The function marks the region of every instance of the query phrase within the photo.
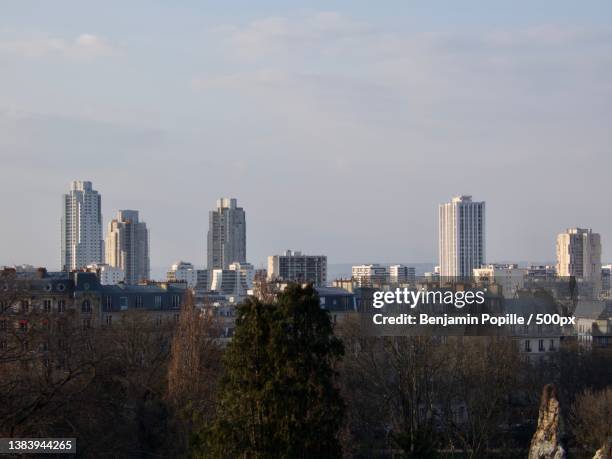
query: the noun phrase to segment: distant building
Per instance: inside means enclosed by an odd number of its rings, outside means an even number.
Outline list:
[[[612,264],[602,266],[601,274],[602,281],[602,295],[608,298],[612,298]]]
[[[559,325],[552,324],[544,326],[538,325],[534,321],[528,325],[509,325],[509,333],[519,346],[519,350],[524,357],[535,363],[543,360],[559,351],[564,333]],[[554,314],[559,312],[554,302],[545,298],[528,297],[524,298],[505,299],[503,302],[503,312],[527,318],[532,314]]]
[[[389,282],[392,284],[408,284],[415,285],[416,279],[416,272],[415,268],[403,265],[389,265]]]
[[[255,271],[253,265],[246,263],[231,263],[228,269],[212,269],[211,290],[219,292],[225,295],[238,296],[246,296],[249,290],[253,288],[254,273]]]
[[[170,269],[167,273],[166,277],[169,282],[185,282],[188,288],[195,288],[198,282],[198,272],[190,262],[179,261],[172,265]]]
[[[87,266],[86,270],[89,272],[94,272],[98,275],[99,281],[101,285],[115,285],[124,282],[125,278],[125,273],[122,268],[118,267],[111,266],[107,264],[92,264]]]
[[[340,288],[345,290],[349,292],[349,293],[353,293],[354,285],[353,287],[353,282],[352,278],[338,278],[334,280],[333,279],[331,287]]]
[[[438,282],[440,279],[440,266],[434,266],[434,270],[430,272],[425,272],[424,275],[424,280],[427,282]]]
[[[139,221],[139,213],[135,210],[119,210],[115,219],[111,220],[108,226],[108,230],[105,244],[106,248],[106,263],[111,266],[121,268],[125,274],[125,284],[136,284],[149,279],[150,275],[149,242],[149,237],[146,223]]]
[[[456,196],[448,203],[439,204],[439,250],[440,272],[441,277],[472,277],[473,269],[481,267],[485,262],[485,202],[473,202],[471,196]]]
[[[268,257],[268,280],[276,280],[288,282],[311,282],[316,286],[325,286],[327,281],[327,257],[323,255],[305,255],[298,251],[287,250],[283,255],[274,255]]]
[[[556,280],[557,274],[556,267],[552,265],[529,265],[526,270],[526,280],[530,282],[548,282]]]
[[[63,195],[63,209],[61,221],[61,266],[63,271],[71,271],[83,268],[90,264],[104,262],[102,232],[101,195],[93,189],[91,181],[73,181],[68,194]]]
[[[593,293],[596,297],[601,290],[601,240],[599,234],[593,233],[591,229],[575,228],[571,228],[557,236],[557,274],[561,277],[568,277],[572,276],[579,280],[585,281],[591,284],[593,289]]]
[[[209,272],[207,269],[200,269],[196,270],[196,284],[195,288],[198,290],[203,291],[208,290],[210,285]]]
[[[91,328],[110,327],[119,322],[122,315],[130,311],[142,313],[142,319],[160,325],[165,323],[172,324],[178,321],[180,309],[186,289],[162,283],[139,285],[118,284],[114,285],[102,285],[96,273],[90,272],[54,273],[40,267],[36,272],[17,277],[14,270],[0,270],[0,280],[7,285],[7,291],[27,292],[27,298],[18,297],[19,304],[6,308],[0,308],[0,348],[7,345],[9,340],[16,335],[11,330],[25,329],[43,319],[48,320],[50,324],[67,319],[77,321],[84,331]]]
[[[578,303],[574,312],[576,319],[575,331],[576,331],[579,344],[589,348],[596,347],[608,347],[612,346],[612,301],[600,301],[594,300],[588,301],[580,300]]]
[[[222,198],[217,200],[216,209],[209,212],[209,228],[207,238],[207,267],[210,271],[214,269],[229,269],[229,265],[235,262],[246,263],[246,224],[245,213],[243,209],[237,206],[237,200],[232,198]]]
[[[492,284],[496,284],[502,287],[502,293],[505,298],[512,298],[516,296],[517,291],[524,287],[526,270],[520,268],[515,264],[504,265],[496,264],[490,264],[473,270],[474,279],[479,285],[486,286]]]
[[[352,266],[352,280],[356,288],[365,287],[371,287],[380,286],[388,283],[388,272],[386,267],[378,264],[366,264],[362,265],[358,265]]]
[[[357,308],[355,296],[353,293],[341,288],[333,287],[316,287],[316,291],[318,295],[321,308],[329,311],[331,320],[335,324],[342,321],[347,315],[356,312]]]

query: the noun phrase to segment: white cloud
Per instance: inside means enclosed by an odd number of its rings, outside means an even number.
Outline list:
[[[36,37],[4,39],[0,38],[0,52],[27,57],[62,56],[72,58],[90,58],[115,54],[119,50],[108,43],[104,38],[88,33],[84,33],[71,40],[54,37]]]

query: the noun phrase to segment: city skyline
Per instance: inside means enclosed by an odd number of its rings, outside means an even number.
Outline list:
[[[307,10],[281,2],[204,6],[189,2],[181,6],[133,4],[81,5],[74,2],[33,3],[27,0],[5,5],[0,38],[0,84],[0,191],[11,198],[0,202],[0,214],[7,223],[0,233],[1,262],[57,266],[57,197],[73,177],[89,178],[104,195],[102,211],[106,221],[119,208],[138,208],[151,230],[152,268],[167,267],[181,258],[203,266],[207,212],[218,196],[234,196],[249,213],[249,259],[261,266],[269,255],[291,247],[309,254],[325,251],[330,263],[389,262],[435,262],[437,254],[437,205],[458,194],[471,194],[487,201],[487,260],[554,261],[555,235],[569,227],[588,227],[602,235],[604,261],[612,258],[612,215],[607,196],[612,159],[608,121],[612,116],[609,57],[612,51],[609,3],[542,2],[524,5],[517,15],[515,2],[499,2],[493,9],[484,2],[440,2],[442,15],[414,4],[393,1],[385,8],[344,3],[313,2]],[[121,21],[108,13],[114,7],[122,10]]]
[[[246,252],[246,213],[242,207],[238,207],[236,198],[224,197],[216,200],[216,209],[208,212],[209,216],[207,237],[208,247],[204,256],[204,263],[192,263],[196,266],[202,266],[209,270],[212,258],[208,255],[210,247],[217,245],[218,258],[217,265],[212,269],[229,269],[232,262],[245,263],[249,261],[243,256]],[[144,245],[137,250],[145,250],[139,254],[137,263],[145,263],[139,269],[147,274],[142,279],[153,278],[162,278],[167,267],[160,265],[151,265],[149,258],[149,245],[148,241],[149,231],[144,222],[139,222],[138,210],[118,210],[115,217],[110,219],[108,225],[104,225],[103,215],[100,215],[100,205],[103,201],[101,193],[93,189],[92,181],[72,180],[70,193],[63,195],[64,206],[75,200],[82,194],[93,196],[87,202],[89,206],[95,205],[89,213],[99,221],[101,227],[108,228],[102,234],[102,248],[103,252],[102,263],[109,263],[109,243],[117,229],[117,222],[125,219],[125,223],[134,223],[145,232],[142,236]],[[479,222],[482,217],[482,227],[477,238],[483,246],[480,253],[474,252],[474,256],[479,257],[480,263],[465,259],[470,265],[469,273],[474,268],[484,267],[486,263],[492,263],[485,256],[484,245],[486,238],[484,211],[485,201],[479,202],[472,202],[472,197],[468,195],[453,196],[450,202],[439,203],[438,208],[438,249],[437,258],[438,266],[441,267],[443,241],[448,231],[454,232],[456,223],[444,223],[442,217],[447,217],[448,211],[444,210],[454,205],[466,205],[477,208],[479,212],[475,220]],[[506,262],[541,262],[552,263],[552,260],[525,260],[509,259],[503,260],[497,259],[495,263]],[[62,218],[62,236],[61,241],[63,254],[66,235],[63,222],[70,206],[65,208]],[[267,255],[266,261],[261,262],[258,260],[252,265],[258,268],[267,268],[271,255]],[[410,261],[411,264],[424,265],[428,264],[435,265],[436,261],[431,260],[426,262],[416,262]],[[26,262],[13,263],[13,265],[30,265],[49,267],[53,265],[39,265]],[[239,254],[240,260],[223,261],[228,255],[231,259],[235,254]],[[558,239],[564,233],[560,232],[556,238],[556,256],[558,261]],[[395,259],[382,264],[391,265],[399,261],[406,262],[406,260]],[[224,249],[228,235],[235,239]],[[90,264],[97,265],[99,261],[90,261],[84,262],[83,267]],[[227,230],[228,234],[224,235],[220,234],[217,227]],[[119,262],[113,258],[110,266],[119,266]],[[331,266],[336,265],[351,264],[350,263],[330,263]],[[452,213],[454,219],[459,218],[459,214]],[[368,260],[378,264],[381,260]],[[601,243],[599,259],[601,260],[601,246],[606,246]],[[453,228],[442,229],[450,224]],[[447,275],[457,276],[461,274],[453,273]],[[177,257],[173,264],[181,260]],[[578,228],[578,231],[591,231]],[[459,263],[458,258],[452,263]],[[106,255],[103,251],[106,244]],[[190,259],[186,260],[190,263],[194,262]],[[12,263],[2,263],[7,266]],[[135,283],[134,279],[128,282]],[[77,192],[77,197],[72,196]],[[222,265],[227,261],[227,266]],[[219,255],[228,252],[223,256]]]

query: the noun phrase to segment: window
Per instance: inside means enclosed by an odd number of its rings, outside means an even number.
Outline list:
[[[549,345],[549,349],[550,351],[554,351],[555,349],[555,343],[554,339],[551,339]]]
[[[107,315],[105,319],[105,322],[107,326],[111,326],[112,324],[112,315]]]
[[[525,340],[525,352],[531,352],[531,341],[529,340]]]
[[[50,313],[51,311],[51,305],[52,303],[50,299],[45,299],[47,300],[43,300],[43,312],[46,313]]]
[[[155,307],[157,308],[161,308],[162,304],[162,297],[160,296],[155,296]]]
[[[65,305],[65,300],[61,299],[59,301],[58,299],[57,308],[59,313],[61,313],[65,312],[66,304]]]
[[[0,331],[6,331],[8,327],[7,325],[7,321],[6,319],[2,319],[1,321],[0,319]]]
[[[138,308],[142,308],[143,306],[143,299],[140,295],[136,297],[136,307]]]
[[[112,297],[110,296],[106,296],[105,299],[105,311],[111,311],[112,309]]]
[[[82,313],[91,313],[91,302],[88,300],[84,300],[81,307]]]
[[[541,352],[545,350],[544,345],[544,340],[542,339],[541,338],[538,342],[538,350]]]
[[[178,295],[173,295],[172,298],[172,304],[173,308],[178,308],[180,305],[180,296]]]
[[[83,330],[85,330],[91,328],[91,319],[87,318],[86,319],[82,319],[82,326]]]
[[[120,297],[120,306],[121,310],[127,310],[128,308],[128,297],[122,296],[124,297]]]
[[[0,340],[0,350],[7,350],[8,346],[7,341],[5,340]]]

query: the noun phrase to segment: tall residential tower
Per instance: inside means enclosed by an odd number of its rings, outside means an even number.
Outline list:
[[[101,211],[101,195],[93,189],[91,181],[73,181],[69,192],[63,196],[63,209],[61,221],[61,267],[65,272],[83,268],[90,264],[103,262],[102,218]]]
[[[243,209],[237,206],[237,200],[232,198],[222,198],[217,201],[216,209],[209,212],[209,228],[207,238],[207,267],[210,273],[212,269],[229,269],[230,264],[235,262],[246,263],[246,224],[245,213]]]
[[[577,278],[591,283],[593,287],[593,291],[597,295],[601,289],[601,241],[599,233],[593,233],[591,229],[575,228],[571,228],[557,236],[557,274],[561,277],[568,277],[573,276]]]
[[[106,264],[123,269],[125,276],[125,284],[136,284],[141,281],[148,280],[150,274],[149,243],[148,230],[145,223],[139,221],[139,213],[135,210],[119,210],[116,218],[109,223],[106,241]]]
[[[473,202],[471,196],[456,196],[448,203],[439,204],[439,260],[441,277],[472,277],[473,269],[480,268],[485,262],[485,202]]]

